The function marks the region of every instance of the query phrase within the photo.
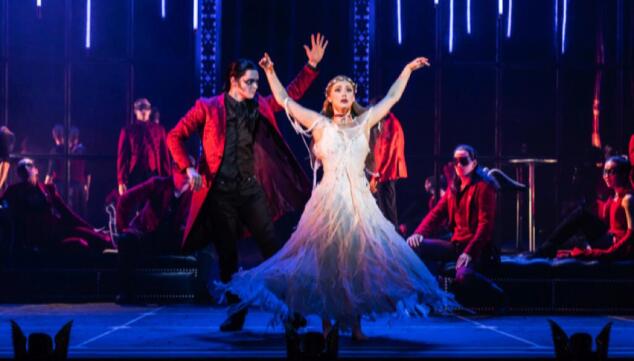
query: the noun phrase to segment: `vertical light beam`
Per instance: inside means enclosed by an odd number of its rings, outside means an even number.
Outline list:
[[[467,33],[470,34],[471,34],[471,0],[467,0],[467,15],[466,13],[467,21]]]
[[[498,0],[498,11],[499,15],[503,15],[504,9],[503,0]]]
[[[166,17],[166,0],[161,0],[161,15],[162,19],[165,19]]]
[[[86,0],[86,27],[85,32],[86,30],[85,39],[85,45],[86,49],[90,49],[91,47],[91,0]]]
[[[439,4],[439,0],[434,0],[434,5],[438,5]]]
[[[449,49],[449,53],[453,53],[453,41],[454,33],[453,35],[454,25],[454,0],[450,0],[450,7],[449,28],[449,43],[448,45]]]
[[[198,28],[198,0],[193,0],[193,29],[196,31]]]
[[[563,10],[562,29],[561,50],[561,54],[565,53],[566,43],[566,35],[567,15],[567,10],[568,0],[563,0]]]
[[[513,0],[509,0],[508,6],[507,21],[507,28],[506,37],[509,38],[511,37],[512,21],[512,12]]]
[[[42,6],[42,0],[37,0],[36,3],[36,5],[38,8]]]
[[[554,21],[554,27],[555,35],[558,31],[558,16],[559,8],[558,4],[559,0],[554,0],[554,16],[555,14]]]
[[[401,0],[396,0],[397,14],[397,30],[398,44],[401,45],[402,43],[402,30],[401,11]]]

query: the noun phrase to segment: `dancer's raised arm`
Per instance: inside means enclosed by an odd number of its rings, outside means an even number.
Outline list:
[[[424,57],[418,57],[406,65],[399,76],[388,91],[387,95],[374,106],[368,122],[368,127],[371,128],[379,122],[384,117],[388,114],[390,110],[400,99],[410,78],[412,72],[426,66],[430,66],[428,59]]]
[[[274,69],[274,64],[266,52],[259,63],[265,73],[272,93],[275,99],[280,106],[285,107],[293,118],[306,128],[311,129],[315,121],[317,121],[321,115],[300,105],[291,98],[277,76]]]

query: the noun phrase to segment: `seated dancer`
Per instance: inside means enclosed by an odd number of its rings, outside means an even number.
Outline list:
[[[94,231],[93,227],[73,212],[64,202],[52,184],[44,185],[38,181],[39,171],[31,159],[24,158],[16,165],[16,172],[20,181],[8,187],[2,196],[1,201],[7,203],[15,228],[15,237],[16,245],[22,250],[63,251],[72,248],[78,248],[99,253],[105,249],[113,247],[110,238],[104,234]]]
[[[120,293],[117,298],[117,303],[132,303],[136,301],[133,293],[134,279],[133,268],[140,258],[153,255],[180,253],[180,244],[191,201],[191,193],[185,172],[174,171],[171,177],[153,177],[127,190],[118,200],[116,210],[117,222],[117,229],[120,233],[117,239],[120,281]]]
[[[455,281],[453,285],[457,300],[466,305],[488,303],[496,305],[503,301],[503,291],[483,275],[499,263],[499,253],[493,241],[496,212],[496,188],[494,181],[484,173],[478,162],[474,148],[468,145],[458,145],[453,152],[455,176],[445,194],[429,213],[424,218],[407,242],[420,256],[432,271],[437,263],[456,262],[455,268],[456,272]],[[446,240],[430,238],[441,231],[442,226],[447,224],[452,234],[451,240]]]
[[[3,190],[8,177],[10,166],[10,161],[9,157],[13,147],[15,140],[15,136],[7,127],[3,126],[0,129],[0,191]]]
[[[615,194],[600,208],[598,217],[583,207],[579,207],[566,217],[549,238],[536,250],[535,257],[556,257],[561,258],[570,257],[588,259],[604,259],[613,260],[634,258],[634,235],[633,230],[634,202],[632,198],[633,191],[629,178],[631,167],[628,160],[622,156],[612,156],[604,163],[603,178],[606,184]],[[583,244],[577,244],[572,249],[561,250],[562,246],[573,236],[580,231],[585,237]]]
[[[404,136],[402,127],[398,119],[391,111],[386,117],[379,122],[376,126],[372,128],[370,135],[370,147],[371,151],[366,162],[366,168],[371,175],[370,184],[371,190],[377,202],[379,207],[386,218],[396,226],[398,226],[398,217],[396,199],[396,182],[398,179],[407,178],[407,167],[405,162],[404,149]]]

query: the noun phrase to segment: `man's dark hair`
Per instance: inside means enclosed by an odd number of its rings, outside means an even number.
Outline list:
[[[257,70],[256,64],[250,60],[246,59],[239,59],[230,63],[228,67],[226,72],[224,85],[223,90],[225,91],[229,91],[231,84],[231,78],[234,77],[238,79],[244,75],[248,70]]]

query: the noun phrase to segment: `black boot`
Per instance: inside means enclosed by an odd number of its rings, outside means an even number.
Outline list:
[[[220,326],[220,332],[233,332],[242,330],[247,312],[246,308],[239,311],[229,316]]]

